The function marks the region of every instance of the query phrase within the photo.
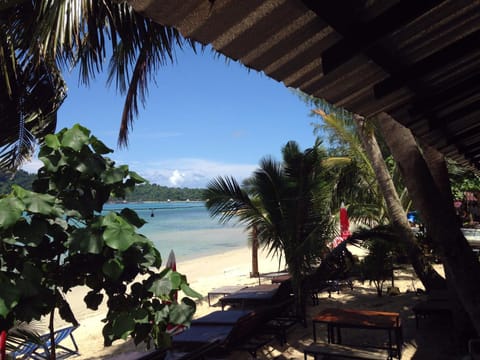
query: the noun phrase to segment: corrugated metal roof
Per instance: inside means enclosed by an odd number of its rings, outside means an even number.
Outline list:
[[[480,169],[480,8],[480,0],[373,1],[343,0],[330,1],[298,0],[130,0],[131,5],[139,12],[159,23],[177,28],[184,36],[204,44],[210,44],[219,52],[292,87],[367,117],[385,111],[412,130],[414,134],[457,161],[471,164]]]

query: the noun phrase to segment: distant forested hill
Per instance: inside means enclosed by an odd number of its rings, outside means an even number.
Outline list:
[[[126,201],[165,201],[169,200],[174,201],[187,201],[185,200],[196,201],[203,200],[202,194],[205,189],[179,188],[174,188],[152,184],[143,184],[135,187],[135,191],[132,193],[127,195]]]
[[[196,201],[203,200],[202,195],[203,189],[179,188],[174,188],[153,184],[137,185],[135,191],[127,196],[126,201],[165,201],[169,200],[174,201],[187,201],[185,200]],[[6,174],[0,171],[0,194],[10,193],[12,184],[17,184],[29,190],[32,188],[32,183],[37,176],[34,174],[30,174],[22,170],[19,170],[12,179],[11,174]]]
[[[36,175],[28,173],[22,170],[20,170],[13,176],[0,171],[0,194],[5,194],[11,192],[11,184],[17,184],[21,186],[26,189],[31,190],[33,181],[36,177]]]

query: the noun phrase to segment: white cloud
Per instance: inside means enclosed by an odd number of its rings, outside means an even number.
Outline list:
[[[21,166],[21,169],[29,173],[33,173],[36,174],[39,168],[43,166],[43,162],[42,162],[38,159],[35,157],[36,158],[32,158],[32,160],[26,163]]]
[[[174,159],[156,162],[134,163],[130,163],[130,169],[135,171],[140,175],[144,177],[152,183],[165,186],[197,188],[203,188],[207,186],[208,182],[219,176],[231,176],[240,182],[252,175],[253,171],[257,168],[257,165],[223,163],[202,159],[185,158],[183,159]]]
[[[226,177],[234,177],[237,181],[241,182],[246,178],[252,175],[253,171],[259,166],[255,164],[243,164],[216,162],[204,159],[186,158],[159,161],[131,162],[126,162],[119,159],[115,159],[116,165],[124,164],[128,164],[129,168],[148,180],[149,182],[164,186],[174,187],[205,188],[210,181],[219,176]],[[30,173],[35,173],[43,164],[39,159],[35,158],[30,162],[23,165],[22,169]]]
[[[181,173],[177,170],[174,170],[172,174],[169,179],[170,183],[175,186],[180,186],[185,180],[185,174]]]

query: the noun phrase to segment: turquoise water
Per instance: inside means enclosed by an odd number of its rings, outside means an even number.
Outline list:
[[[148,222],[137,231],[151,239],[165,260],[171,250],[174,250],[177,262],[207,255],[216,254],[246,246],[248,237],[243,226],[233,223],[224,225],[220,224],[217,219],[212,219],[203,202],[158,202],[154,203],[141,203],[109,204],[105,205],[104,210],[120,210],[125,207],[135,210],[141,218]]]

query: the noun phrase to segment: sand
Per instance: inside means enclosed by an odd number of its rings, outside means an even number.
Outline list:
[[[236,249],[222,253],[177,263],[177,271],[186,275],[190,286],[205,297],[202,301],[198,301],[197,305],[196,318],[218,308],[209,307],[206,298],[208,292],[215,288],[231,285],[255,285],[259,283],[259,278],[250,278],[251,266],[251,250],[246,245],[244,248]],[[83,299],[89,288],[76,288],[66,296],[80,325],[74,332],[74,336],[79,348],[81,356],[73,357],[78,360],[85,359],[114,359],[121,358],[120,354],[137,350],[131,341],[126,342],[119,340],[109,347],[104,347],[102,332],[103,325],[102,321],[107,311],[104,303],[97,312],[86,308]],[[259,271],[264,274],[278,271],[285,268],[283,264],[278,257],[269,257],[265,252],[259,251]],[[67,324],[59,319],[56,324],[57,329]],[[66,344],[70,345],[69,340],[65,340]],[[261,278],[262,283],[268,281]]]
[[[409,267],[396,271],[395,284],[400,290],[400,295],[377,297],[373,285],[356,281],[353,290],[343,289],[329,297],[326,292],[320,294],[320,305],[308,304],[307,319],[311,318],[324,307],[340,307],[394,311],[400,312],[403,323],[404,349],[401,360],[416,359],[460,359],[452,351],[452,342],[448,325],[443,321],[436,323],[434,318],[425,320],[420,328],[416,330],[414,317],[411,309],[412,305],[426,295],[418,295],[416,291],[423,288],[413,273]],[[205,296],[214,288],[230,285],[255,285],[259,283],[270,283],[269,277],[253,278],[249,276],[251,269],[251,250],[247,247],[240,249],[178,263],[177,270],[186,275],[191,287]],[[86,289],[77,289],[67,295],[81,326],[73,332],[81,354],[71,359],[135,359],[146,352],[143,346],[135,347],[131,341],[118,341],[109,347],[103,347],[102,320],[106,311],[105,306],[96,311],[87,310],[82,301]],[[262,349],[258,355],[258,359],[303,359],[302,348],[312,342],[312,330],[310,322],[306,328],[300,325],[295,326],[288,336],[288,343],[284,346],[274,343]],[[262,274],[276,272],[285,268],[278,258],[268,257],[263,251],[259,253],[259,267]],[[198,302],[195,318],[219,309],[217,307],[209,307],[206,298]],[[362,342],[376,336],[372,331],[362,332],[357,330],[346,334],[352,339]],[[249,355],[244,352],[233,352],[228,359],[248,359]],[[326,337],[326,331],[319,329],[319,338]],[[439,265],[437,269],[441,273],[442,269]]]

